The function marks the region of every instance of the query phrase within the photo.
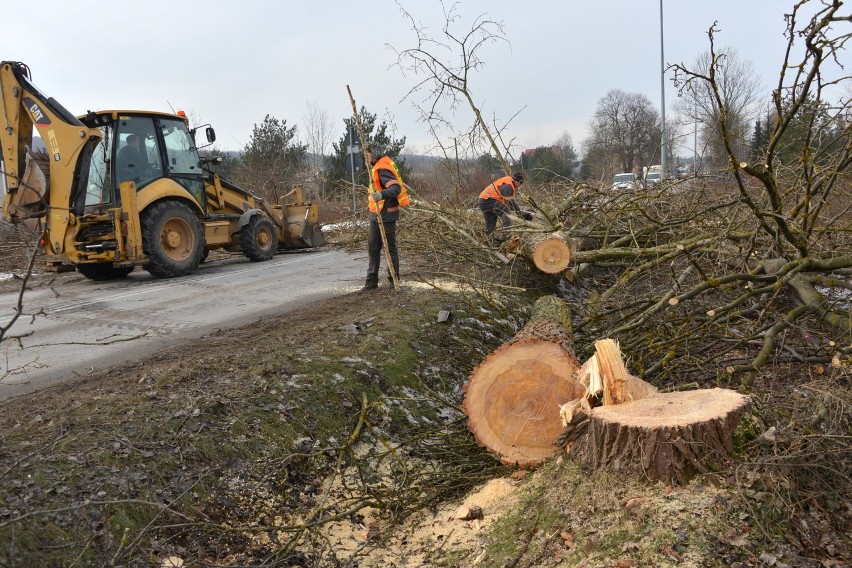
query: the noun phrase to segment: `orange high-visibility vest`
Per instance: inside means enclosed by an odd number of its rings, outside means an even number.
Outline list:
[[[403,182],[397,166],[389,156],[384,156],[376,162],[372,169],[372,177],[368,197],[368,206],[370,212],[375,213],[379,210],[383,201],[375,202],[372,196],[374,192],[381,191],[381,185],[379,173],[379,169],[388,169],[393,173],[401,189],[397,199],[399,206],[403,207],[408,206],[410,202],[405,184]]]
[[[502,195],[498,188],[502,185],[508,183],[512,188],[512,194],[510,198],[514,197],[517,187],[512,177],[510,175],[496,180],[490,184],[480,193],[479,198],[484,199],[494,199],[505,204],[506,197]]]

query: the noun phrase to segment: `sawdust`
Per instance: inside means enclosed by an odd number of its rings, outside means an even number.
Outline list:
[[[375,510],[363,510],[363,523],[355,524],[350,522],[329,524],[327,535],[341,557],[363,555],[359,560],[358,566],[366,568],[375,567],[403,567],[410,568],[432,565],[430,559],[438,552],[461,552],[472,558],[479,557],[484,549],[482,537],[489,528],[516,506],[518,482],[509,478],[498,478],[489,481],[463,499],[446,503],[434,511],[423,511],[409,518],[403,526],[386,526]],[[468,518],[479,517],[477,510],[481,510],[481,518]],[[371,548],[370,543],[375,543],[376,548]]]

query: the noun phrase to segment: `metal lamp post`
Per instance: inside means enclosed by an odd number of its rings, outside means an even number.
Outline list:
[[[663,32],[663,0],[660,0],[660,39],[661,61],[661,119],[662,123],[661,130],[661,166],[662,168],[661,179],[665,179],[667,171],[666,156],[666,129],[665,106],[665,70]]]

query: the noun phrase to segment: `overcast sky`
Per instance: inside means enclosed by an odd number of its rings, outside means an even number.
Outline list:
[[[268,113],[303,131],[308,101],[327,112],[343,130],[342,119],[352,113],[345,86],[351,86],[356,102],[396,126],[396,136],[407,136],[407,152],[422,152],[432,141],[411,102],[401,100],[419,80],[395,68],[396,56],[388,44],[399,50],[415,46],[416,36],[394,0],[347,1],[233,0],[48,0],[25,2],[3,2],[0,58],[29,64],[35,85],[74,113],[111,108],[158,110],[181,109],[216,127],[219,149],[243,149],[253,129]],[[567,131],[578,150],[599,100],[611,89],[644,93],[658,108],[660,104],[660,0],[461,0],[457,4],[459,20],[453,29],[463,34],[479,15],[502,23],[511,43],[493,43],[479,53],[487,65],[472,78],[472,92],[486,115],[504,121],[518,112],[506,135],[525,148],[550,144]],[[709,47],[706,30],[718,20],[717,45],[734,47],[742,59],[750,60],[767,88],[776,81],[784,52],[784,12],[789,12],[794,0],[663,0],[665,63],[691,62]],[[441,35],[444,14],[438,0],[398,0],[435,38]],[[668,118],[678,93],[667,78],[665,97]],[[461,130],[473,121],[467,107],[453,118]]]

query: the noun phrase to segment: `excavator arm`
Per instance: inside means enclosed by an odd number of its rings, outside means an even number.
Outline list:
[[[54,99],[43,95],[31,82],[29,69],[24,63],[4,61],[0,65],[0,142],[2,146],[3,173],[6,189],[3,201],[3,218],[14,223],[30,218],[49,216],[48,229],[50,241],[58,253],[62,250],[65,230],[72,218],[71,205],[75,176],[79,175],[81,154],[90,142],[100,140],[100,129],[87,127]],[[49,159],[49,185],[42,184],[44,177],[31,159],[34,126],[46,146]]]
[[[20,202],[25,187],[21,188],[26,167],[26,150],[32,147],[33,122],[30,114],[23,109],[23,89],[17,77],[17,73],[28,73],[27,68],[19,63],[4,62],[0,68],[0,103],[2,103],[2,130],[0,134],[0,143],[2,147],[3,176],[7,193],[4,197],[3,212],[5,220],[13,220],[14,216],[9,210],[12,201]]]

